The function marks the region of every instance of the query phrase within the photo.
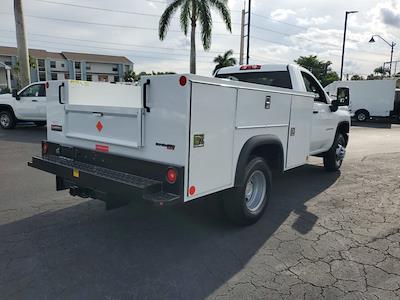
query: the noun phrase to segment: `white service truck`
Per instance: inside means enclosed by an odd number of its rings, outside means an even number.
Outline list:
[[[292,65],[257,65],[226,68],[218,71],[216,79],[193,75],[169,75],[144,77],[138,86],[125,86],[103,83],[76,81],[51,81],[47,93],[47,140],[42,142],[42,155],[33,157],[29,166],[56,174],[56,190],[69,189],[71,195],[105,200],[107,209],[122,206],[137,196],[161,206],[179,202],[186,202],[220,192],[227,215],[233,220],[241,224],[255,223],[262,215],[271,196],[271,174],[280,173],[306,164],[310,155],[323,157],[327,171],[336,171],[341,167],[345,154],[350,124],[350,116],[346,106],[348,102],[348,90],[339,91],[340,99],[331,100],[315,77],[308,70]]]
[[[346,81],[336,81],[324,88],[330,95],[334,97],[338,88],[348,88],[350,93],[351,100],[349,108],[352,117],[361,123],[375,117],[399,119],[400,115],[400,79],[385,79],[383,80],[368,80]]]
[[[4,129],[13,129],[18,122],[33,122],[38,126],[44,126],[46,123],[46,86],[47,82],[34,82],[18,92],[14,89],[12,94],[0,94],[0,126]]]

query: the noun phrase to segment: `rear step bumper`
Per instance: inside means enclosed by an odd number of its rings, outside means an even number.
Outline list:
[[[145,200],[161,206],[171,204],[180,201],[182,196],[163,191],[163,182],[156,180],[106,168],[99,166],[78,161],[69,158],[52,155],[45,155],[41,157],[33,157],[32,162],[28,162],[29,166],[35,168],[57,175],[57,190],[70,189],[71,195],[77,196],[94,198],[106,201],[108,208],[114,208],[126,204],[136,196],[140,196]]]

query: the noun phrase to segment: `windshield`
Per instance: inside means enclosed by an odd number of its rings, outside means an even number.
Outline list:
[[[224,78],[239,81],[277,87],[292,89],[292,85],[289,72],[287,71],[275,71],[273,72],[245,72],[241,73],[221,74],[217,74],[216,78]]]

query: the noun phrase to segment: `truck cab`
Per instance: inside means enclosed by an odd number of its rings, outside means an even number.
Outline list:
[[[333,101],[313,74],[305,68],[295,65],[272,65],[237,66],[224,68],[217,71],[214,77],[265,85],[288,89],[299,92],[308,92],[314,95],[313,113],[311,130],[310,155],[318,155],[329,150],[332,145],[338,125],[349,127],[350,121],[350,115],[347,108],[333,109]]]
[[[35,82],[18,91],[14,90],[12,94],[6,94],[0,95],[0,126],[4,129],[11,129],[15,127],[18,122],[26,122],[31,121],[39,126],[43,126],[46,121],[46,82]]]

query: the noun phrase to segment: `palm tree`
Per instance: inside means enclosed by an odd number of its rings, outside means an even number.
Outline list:
[[[213,62],[217,64],[214,69],[213,74],[215,74],[218,69],[225,67],[233,66],[237,64],[237,60],[235,58],[231,57],[233,55],[233,51],[232,49],[227,51],[221,56],[221,54],[214,58]]]
[[[209,50],[211,45],[212,21],[211,12],[211,8],[215,8],[220,14],[229,32],[232,32],[230,12],[227,3],[228,0],[174,0],[166,9],[162,15],[159,22],[159,36],[160,40],[164,40],[166,36],[170,22],[172,17],[179,7],[181,8],[180,19],[180,25],[183,32],[187,36],[189,24],[190,22],[191,30],[190,68],[190,73],[196,74],[196,42],[195,44],[197,20],[200,22],[201,30],[201,37],[204,50]]]

